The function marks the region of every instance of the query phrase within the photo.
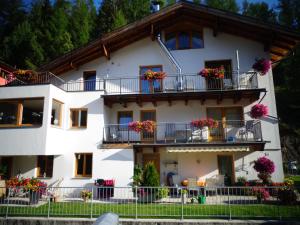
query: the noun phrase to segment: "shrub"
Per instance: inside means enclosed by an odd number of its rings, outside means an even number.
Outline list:
[[[150,163],[147,163],[144,169],[143,176],[142,186],[149,187],[158,187],[160,184],[159,175],[157,171],[153,162],[148,162]]]
[[[297,200],[297,196],[296,193],[293,188],[289,187],[287,188],[282,188],[278,190],[278,198],[282,204],[291,205],[292,205],[296,204]]]
[[[270,184],[271,182],[271,174],[275,171],[275,167],[274,162],[269,159],[266,157],[260,157],[254,162],[254,166],[253,168],[259,173],[258,176],[263,182],[265,184]]]
[[[241,177],[237,177],[237,181],[236,184],[238,186],[246,186],[247,179],[245,177],[239,176]]]
[[[141,166],[137,165],[135,165],[134,169],[134,173],[133,178],[132,176],[133,181],[132,185],[135,186],[140,186],[142,184],[143,178],[143,170]]]
[[[82,190],[81,193],[81,197],[85,200],[90,199],[92,196],[92,192],[89,190]]]
[[[253,188],[253,193],[257,198],[259,201],[263,200],[267,200],[270,196],[269,192],[264,188]]]
[[[165,187],[161,188],[159,188],[157,193],[157,197],[160,199],[163,198],[167,198],[169,194],[170,191],[169,188]]]

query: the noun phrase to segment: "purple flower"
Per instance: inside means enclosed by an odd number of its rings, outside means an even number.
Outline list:
[[[262,75],[264,75],[270,70],[271,66],[271,61],[263,58],[259,59],[256,59],[256,61],[253,65],[252,68],[257,71]]]
[[[268,107],[263,104],[258,104],[254,105],[251,109],[250,114],[251,117],[256,119],[259,118],[263,117],[267,115],[268,115]]]
[[[272,161],[266,157],[261,157],[257,159],[254,163],[254,167],[253,167],[257,172],[262,173],[272,174],[275,170],[275,166],[273,161]]]

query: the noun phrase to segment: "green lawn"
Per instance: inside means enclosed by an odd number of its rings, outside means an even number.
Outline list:
[[[263,204],[259,205],[230,205],[230,209],[228,205],[209,205],[189,204],[181,206],[180,204],[136,204],[114,204],[86,203],[76,202],[64,203],[50,203],[50,216],[55,217],[92,217],[90,216],[97,217],[103,213],[108,212],[118,213],[122,217],[130,217],[134,218],[137,210],[138,218],[156,218],[160,217],[165,218],[181,218],[182,211],[185,218],[212,218],[223,217],[228,218],[231,211],[232,217],[245,218],[265,217],[269,218],[278,219],[281,217],[286,218],[300,218],[300,206],[290,206],[268,205]],[[47,216],[48,212],[48,204],[37,207],[29,206],[16,207],[10,206],[8,209],[8,216]],[[8,207],[2,206],[0,208],[0,215],[4,216]]]

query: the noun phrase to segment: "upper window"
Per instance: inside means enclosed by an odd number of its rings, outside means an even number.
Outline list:
[[[75,154],[76,159],[75,176],[78,177],[91,177],[92,175],[92,153],[79,153]]]
[[[22,99],[18,100],[10,100],[0,101],[0,125],[1,127],[10,126],[23,126],[42,125],[43,115],[43,108],[44,100],[42,99]]]
[[[61,103],[61,102],[54,99],[53,99],[52,103],[51,120],[51,125],[57,126],[60,127],[62,123],[62,109],[63,103]]]
[[[53,171],[53,163],[54,157],[52,156],[38,156],[37,159],[37,177],[52,177]]]
[[[192,49],[202,48],[204,47],[203,36],[202,38],[202,33],[198,31],[179,31],[181,32],[177,32],[167,33],[165,36],[165,43],[167,47],[169,50],[173,50]]]
[[[87,109],[72,109],[70,110],[71,114],[71,127],[74,128],[86,128],[87,126]]]
[[[118,114],[118,124],[120,124],[120,128],[127,129],[129,123],[133,121],[133,112],[131,111],[119,111]]]

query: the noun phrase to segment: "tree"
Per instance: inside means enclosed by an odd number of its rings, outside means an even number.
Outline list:
[[[150,162],[146,164],[144,169],[143,176],[142,186],[149,187],[158,187],[160,185],[159,176],[159,175],[153,162]]]
[[[243,2],[242,13],[244,15],[254,17],[259,19],[265,22],[271,22],[275,23],[277,15],[273,8],[271,8],[270,9],[268,4],[264,2],[254,3],[249,3],[248,0],[244,0]]]
[[[278,8],[280,12],[279,11],[279,16],[278,18],[280,23],[284,25],[292,27],[298,29],[300,29],[300,2],[297,0],[279,0]]]
[[[91,20],[92,15],[90,13],[90,7],[86,0],[76,0],[74,4],[72,9],[70,25],[69,30],[71,34],[72,40],[74,47],[79,47],[87,43],[90,39],[91,34],[93,31]]]
[[[115,10],[116,12],[115,6],[117,2],[114,0],[103,0],[101,5],[96,19],[96,23],[98,26],[96,29],[96,35],[100,35],[101,34],[106,33],[112,30],[114,22],[115,14]]]
[[[115,17],[114,15],[114,20],[113,24],[112,29],[114,29],[118,28],[127,24],[127,21],[122,11],[123,10],[118,10],[116,13]]]
[[[215,8],[229,11],[233,12],[238,13],[239,9],[237,2],[234,0],[207,0],[204,2],[208,5],[207,6]]]
[[[15,65],[20,68],[29,68],[34,69],[44,60],[43,55],[43,51],[39,43],[36,35],[33,31],[30,24],[26,19],[22,24],[18,25],[11,35],[4,39],[4,56],[6,61],[13,65]]]
[[[122,10],[126,18],[129,23],[136,21],[150,14],[150,4],[151,4],[149,0],[125,0],[121,1],[119,6],[120,10]],[[163,5],[166,3],[162,2],[162,6]]]

